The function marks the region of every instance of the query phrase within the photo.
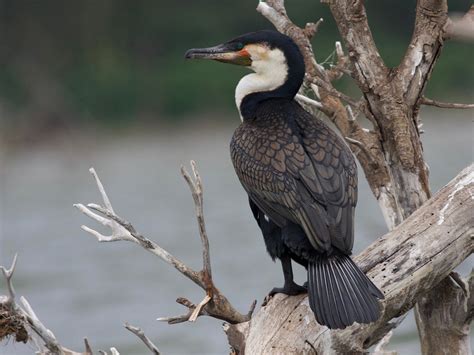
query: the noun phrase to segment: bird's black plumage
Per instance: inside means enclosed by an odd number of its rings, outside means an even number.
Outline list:
[[[230,146],[232,162],[240,181],[248,194],[251,209],[264,237],[267,250],[272,258],[281,259],[285,280],[284,288],[276,288],[272,291],[293,294],[304,292],[304,287],[294,284],[291,266],[291,259],[308,269],[308,289],[310,305],[318,322],[332,328],[343,328],[355,322],[368,323],[376,320],[379,315],[378,298],[383,298],[382,294],[350,258],[354,240],[354,212],[357,200],[357,170],[354,158],[344,141],[325,124],[305,111],[294,99],[304,77],[304,63],[303,58],[295,43],[287,37],[274,31],[263,31],[239,37],[227,43],[231,47],[238,43],[244,44],[260,42],[283,51],[288,71],[284,82],[279,87],[263,92],[253,92],[243,98],[239,107],[243,121],[234,133]]]

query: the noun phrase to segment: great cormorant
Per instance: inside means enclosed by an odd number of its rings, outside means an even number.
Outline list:
[[[263,234],[267,250],[272,258],[281,260],[285,282],[283,288],[274,288],[271,293],[281,293],[292,295],[306,292],[306,287],[298,285],[293,281],[291,259],[307,268],[309,303],[318,323],[333,328],[344,328],[355,322],[368,323],[378,320],[379,314],[378,300],[384,296],[350,258],[354,237],[354,212],[357,200],[357,170],[354,158],[344,141],[325,124],[305,111],[294,99],[303,81],[305,70],[304,59],[297,45],[288,37],[275,31],[259,31],[243,35],[213,48],[189,49],[184,56],[191,59],[209,59],[246,66],[255,72],[244,76],[237,85],[235,99],[243,123],[235,131],[230,145],[232,161],[236,172],[249,197],[251,210]]]

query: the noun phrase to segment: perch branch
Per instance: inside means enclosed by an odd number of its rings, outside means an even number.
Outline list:
[[[422,97],[419,102],[423,105],[436,106],[434,107],[453,109],[473,109],[474,107],[474,103],[470,104],[456,103],[452,103],[442,102],[434,100],[424,97]]]
[[[345,329],[329,331],[326,327],[317,324],[310,309],[306,295],[290,296],[276,294],[249,322],[228,327],[227,334],[234,339],[233,347],[238,351],[244,348],[247,353],[311,353],[313,348],[320,354],[365,352],[370,346],[377,343],[391,330],[398,325],[399,318],[407,312],[430,290],[449,275],[451,271],[473,252],[474,201],[472,194],[474,187],[474,164],[462,171],[459,175],[392,231],[377,240],[355,258],[356,262],[382,291],[385,297],[382,303],[380,320],[366,325],[356,324]]]
[[[147,337],[142,329],[138,327],[133,326],[128,323],[124,323],[124,327],[134,334],[143,341],[143,342],[152,353],[156,355],[160,355],[160,351],[159,350],[153,342]]]
[[[109,242],[123,240],[134,242],[172,266],[204,290],[206,294],[203,299],[197,306],[188,301],[188,303],[181,303],[190,310],[186,315],[176,317],[158,318],[172,324],[184,321],[195,321],[199,315],[205,315],[224,320],[230,323],[237,323],[246,321],[250,319],[252,312],[243,315],[236,311],[227,299],[215,286],[212,279],[209,248],[209,244],[205,227],[203,209],[203,193],[202,182],[195,163],[191,161],[193,177],[182,167],[181,173],[190,188],[194,202],[203,251],[203,270],[195,271],[153,241],[137,232],[131,223],[115,214],[106,192],[95,170],[91,167],[90,172],[93,176],[103,200],[105,207],[95,204],[90,204],[86,206],[82,204],[74,204],[76,208],[90,218],[111,229],[111,235],[106,236],[89,227],[81,226],[83,230],[95,236],[99,242]]]

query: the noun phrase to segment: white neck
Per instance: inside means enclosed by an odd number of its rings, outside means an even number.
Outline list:
[[[251,68],[256,72],[244,76],[239,82],[235,91],[235,99],[236,105],[240,114],[240,108],[243,98],[251,93],[271,91],[283,85],[287,79],[288,69],[284,55],[282,51],[277,49],[267,51],[266,55],[253,59],[258,56],[252,54],[252,64]]]

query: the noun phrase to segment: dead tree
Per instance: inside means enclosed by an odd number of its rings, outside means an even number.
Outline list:
[[[291,297],[279,294],[272,298],[252,316],[255,302],[246,314],[239,313],[213,283],[208,242],[204,224],[202,185],[198,172],[193,164],[194,180],[185,170],[181,171],[192,191],[203,249],[203,268],[200,272],[191,269],[156,243],[137,232],[129,222],[116,215],[97,175],[92,171],[103,199],[103,204],[76,205],[83,213],[111,229],[112,235],[105,236],[88,227],[82,228],[103,242],[126,240],[137,244],[167,262],[204,290],[203,300],[195,304],[185,298],[176,300],[189,309],[183,316],[160,318],[171,324],[195,320],[203,314],[227,321],[224,328],[231,346],[236,353],[260,354],[289,353],[331,353],[364,352],[376,342],[378,351],[387,343],[392,330],[402,320],[405,313],[416,305],[416,315],[423,353],[469,353],[469,326],[474,311],[473,276],[465,280],[451,271],[473,252],[474,214],[474,165],[465,169],[432,198],[420,135],[421,120],[419,114],[421,105],[431,105],[443,108],[473,108],[473,104],[444,103],[423,97],[424,90],[445,42],[450,37],[472,40],[473,7],[462,19],[452,20],[448,17],[447,0],[418,0],[413,35],[404,57],[396,68],[388,68],[379,54],[371,34],[363,2],[359,0],[326,0],[338,27],[346,52],[340,43],[336,42],[337,63],[328,69],[316,62],[310,41],[322,21],[299,28],[288,19],[283,0],[270,0],[259,3],[257,10],[274,24],[277,29],[293,38],[304,54],[307,73],[305,82],[297,99],[310,111],[321,111],[330,119],[345,138],[360,162],[370,186],[379,204],[390,232],[378,239],[354,260],[370,276],[385,295],[380,320],[368,325],[354,325],[343,330],[331,330],[316,324],[305,294]],[[42,337],[34,327],[30,311],[17,306],[11,280],[12,270],[3,269],[11,295],[0,299],[0,322],[13,314],[42,338],[51,353],[66,353],[55,338]],[[332,83],[343,75],[350,75],[363,93],[361,99],[354,99],[335,89]],[[158,351],[137,327],[126,327],[142,339],[153,353]],[[363,114],[371,123],[371,129],[364,129],[356,119]],[[53,334],[46,329],[45,337]]]

